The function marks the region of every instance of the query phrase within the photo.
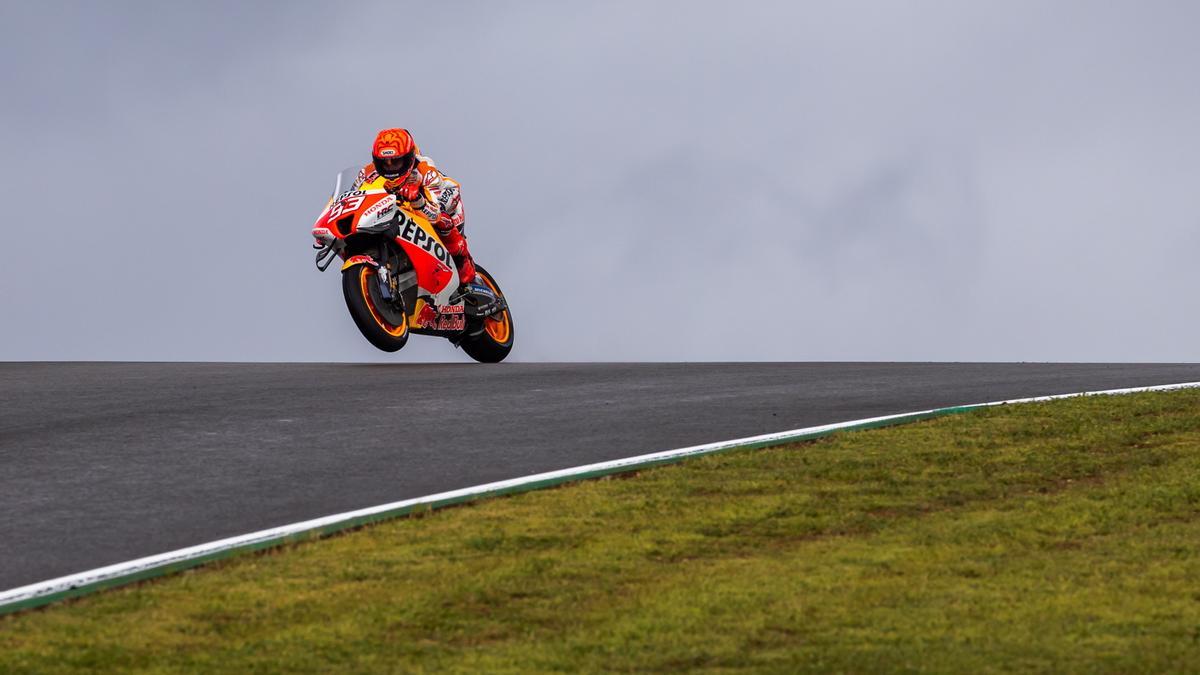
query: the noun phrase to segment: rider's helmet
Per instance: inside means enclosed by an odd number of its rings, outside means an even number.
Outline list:
[[[372,152],[373,164],[378,174],[386,179],[392,180],[409,173],[416,162],[417,149],[411,135],[407,130],[399,128],[381,130],[377,135],[373,145]]]

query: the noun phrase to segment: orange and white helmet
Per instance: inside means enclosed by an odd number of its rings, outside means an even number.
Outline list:
[[[380,130],[375,139],[372,150],[372,157],[374,166],[379,175],[386,179],[393,180],[408,173],[416,163],[417,147],[411,135],[406,129],[398,128]]]

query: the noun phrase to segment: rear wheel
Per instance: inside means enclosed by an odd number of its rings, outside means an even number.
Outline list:
[[[359,330],[370,343],[383,351],[394,352],[405,346],[409,335],[407,316],[402,301],[394,303],[383,298],[376,268],[367,264],[360,264],[343,271],[342,285],[347,307]]]
[[[476,361],[483,363],[497,363],[505,359],[513,347],[514,339],[513,321],[510,310],[506,307],[503,311],[483,320],[482,333],[465,339],[459,344],[465,352]],[[503,298],[503,292],[490,274],[480,267],[476,266],[477,276],[499,297]]]

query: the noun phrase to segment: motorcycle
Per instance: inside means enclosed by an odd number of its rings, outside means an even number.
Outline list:
[[[513,348],[514,332],[511,312],[495,277],[476,264],[476,280],[462,286],[455,263],[429,220],[383,189],[353,189],[360,169],[354,167],[338,172],[331,197],[312,228],[317,269],[323,272],[337,260],[341,260],[342,288],[347,308],[362,335],[375,347],[391,353],[404,347],[411,333],[444,337],[478,362],[491,363],[501,362]]]

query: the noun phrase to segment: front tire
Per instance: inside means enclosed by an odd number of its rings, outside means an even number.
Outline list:
[[[502,312],[483,320],[483,331],[477,335],[466,338],[459,345],[472,359],[482,363],[498,363],[507,357],[514,344],[514,332],[511,311],[507,307]],[[498,297],[504,297],[500,288],[492,276],[480,267],[476,266],[476,274]]]
[[[347,307],[355,323],[365,338],[378,349],[388,352],[396,352],[406,345],[409,335],[407,314],[403,307],[396,307],[384,300],[379,290],[377,271],[372,265],[358,264],[342,272],[342,285]]]

